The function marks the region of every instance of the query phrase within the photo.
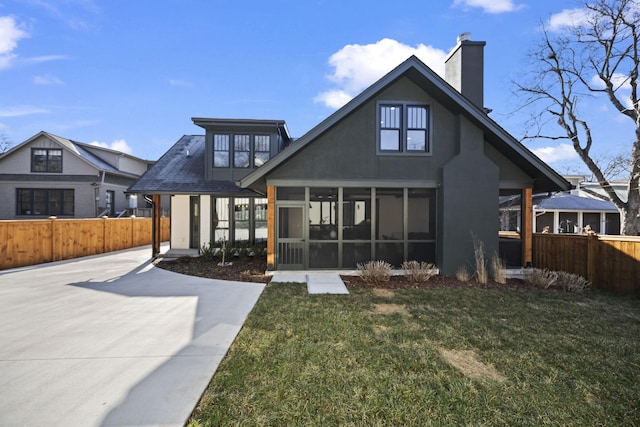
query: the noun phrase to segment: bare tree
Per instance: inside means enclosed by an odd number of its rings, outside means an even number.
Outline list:
[[[7,137],[5,133],[1,132],[0,133],[0,154],[4,153],[5,152],[11,148],[12,144],[8,137]]]
[[[554,140],[569,140],[581,160],[588,168],[611,201],[619,209],[621,222],[621,235],[637,235],[637,219],[640,208],[640,105],[638,92],[640,56],[640,0],[591,0],[584,5],[584,15],[580,21],[564,28],[563,32],[553,33],[545,28],[541,44],[531,55],[536,68],[529,75],[527,82],[515,82],[518,91],[525,94],[525,104],[536,111],[532,121],[536,126],[524,138],[546,138]],[[604,98],[625,118],[633,124],[633,131],[629,136],[631,143],[630,151],[622,162],[618,159],[617,164],[628,165],[629,186],[626,202],[615,192],[609,180],[611,170],[607,170],[607,162],[599,163],[591,151],[594,144],[606,145],[609,141],[594,141],[592,127],[579,108],[582,103],[593,101],[594,98]],[[559,126],[557,134],[547,131],[552,120]]]

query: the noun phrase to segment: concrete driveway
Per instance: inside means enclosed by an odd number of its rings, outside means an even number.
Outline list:
[[[145,247],[108,254],[0,272],[0,426],[32,425],[85,426],[182,426],[190,414],[264,288],[262,284],[228,282],[185,276],[156,268],[149,263],[151,248]]]

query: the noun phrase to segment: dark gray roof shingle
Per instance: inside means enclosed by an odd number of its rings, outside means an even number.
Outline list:
[[[256,193],[250,190],[239,188],[233,181],[213,181],[204,179],[205,153],[205,135],[185,135],[179,140],[135,183],[129,188],[127,192],[154,194],[208,194],[231,195],[251,195]]]
[[[611,202],[585,197],[580,197],[576,195],[564,194],[566,195],[558,195],[547,198],[539,202],[537,208],[539,209],[558,210],[569,211],[567,210],[578,211],[617,211],[616,207]]]

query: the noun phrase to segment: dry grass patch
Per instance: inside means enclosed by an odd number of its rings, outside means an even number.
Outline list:
[[[394,314],[398,314],[409,317],[411,315],[405,305],[391,304],[374,304],[373,314],[389,315]]]
[[[463,373],[466,377],[476,379],[488,379],[501,382],[507,379],[490,364],[486,364],[479,360],[477,354],[472,350],[452,350],[444,348],[438,348],[441,355],[448,363]]]
[[[374,296],[378,297],[387,298],[391,298],[395,297],[395,293],[393,290],[380,288],[376,288],[372,291]]]

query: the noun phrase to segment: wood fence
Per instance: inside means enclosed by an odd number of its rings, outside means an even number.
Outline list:
[[[16,221],[10,220],[0,221],[0,270],[74,258],[98,254],[151,244],[152,232],[152,218],[112,218],[82,219],[59,219],[52,217],[48,219]],[[161,241],[169,240],[170,218],[161,217]]]
[[[533,267],[564,271],[581,275],[589,280],[593,287],[623,294],[640,293],[640,237],[604,235],[533,234]]]

